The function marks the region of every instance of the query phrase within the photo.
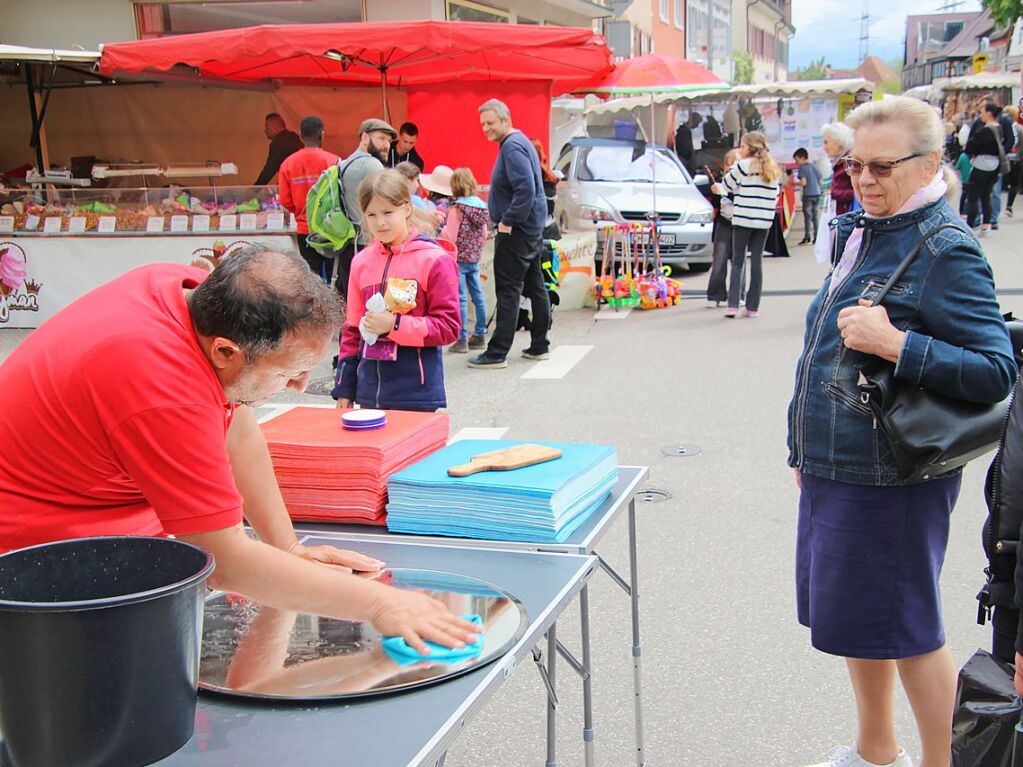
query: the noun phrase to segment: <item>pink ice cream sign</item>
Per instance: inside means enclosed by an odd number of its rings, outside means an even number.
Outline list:
[[[0,324],[8,322],[11,311],[39,311],[38,296],[41,284],[28,279],[27,259],[24,250],[14,242],[2,242],[0,246]]]

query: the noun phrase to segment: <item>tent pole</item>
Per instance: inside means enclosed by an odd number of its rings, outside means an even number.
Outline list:
[[[42,125],[38,109],[37,95],[35,89],[31,64],[25,62],[24,67],[27,89],[32,130],[30,145],[35,151],[37,171],[41,174],[46,172],[46,166],[44,161]]]
[[[383,118],[385,122],[390,122],[389,113],[387,93],[387,67],[381,67],[381,84],[382,98]]]

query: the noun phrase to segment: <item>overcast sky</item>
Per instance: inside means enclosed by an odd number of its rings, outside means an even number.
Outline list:
[[[855,68],[858,64],[861,18],[865,5],[871,18],[870,29],[869,52],[887,61],[902,57],[906,17],[910,15],[939,12],[944,0],[793,0],[793,23],[797,31],[791,42],[790,69],[802,67],[822,56],[835,68]],[[980,10],[980,0],[967,0],[954,9],[961,12]]]

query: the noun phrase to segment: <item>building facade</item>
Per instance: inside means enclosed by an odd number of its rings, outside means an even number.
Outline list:
[[[685,57],[701,64],[714,72],[725,80],[731,80],[733,75],[732,68],[733,35],[732,28],[732,5],[730,0],[687,0],[686,39]]]
[[[790,39],[796,33],[792,21],[792,0],[731,0],[731,36],[733,53],[748,51],[753,60],[753,83],[788,80]]]
[[[231,0],[140,2],[129,0],[48,0],[42,2],[20,5],[18,10],[5,13],[0,28],[3,43],[42,47],[95,49],[101,43],[268,24],[414,20],[419,19],[476,21],[592,27],[596,21],[612,15],[611,0],[421,0],[270,0],[263,2],[238,2]]]
[[[935,78],[965,75],[973,72],[973,55],[980,49],[980,37],[993,27],[990,16],[985,12],[945,13],[907,16],[902,84],[903,90],[922,85],[930,85]]]

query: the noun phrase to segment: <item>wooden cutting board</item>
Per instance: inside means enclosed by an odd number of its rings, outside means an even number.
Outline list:
[[[447,471],[448,475],[454,477],[463,477],[486,471],[508,471],[550,461],[562,457],[562,451],[546,446],[531,444],[526,444],[475,455],[471,458],[469,463],[451,467]]]

